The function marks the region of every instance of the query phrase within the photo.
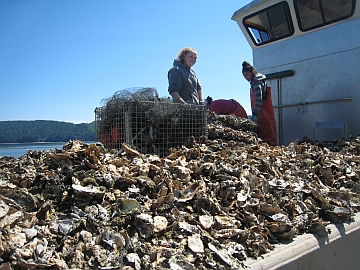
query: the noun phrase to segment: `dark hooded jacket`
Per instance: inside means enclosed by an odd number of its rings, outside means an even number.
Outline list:
[[[199,100],[198,91],[202,89],[202,87],[197,77],[195,72],[192,68],[188,68],[185,64],[177,60],[174,60],[173,67],[169,70],[168,74],[168,78],[169,84],[168,91],[171,95],[172,92],[178,92],[180,96],[186,103],[193,104],[199,104]]]

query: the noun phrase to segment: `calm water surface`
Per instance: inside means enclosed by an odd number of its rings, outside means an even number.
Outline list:
[[[17,158],[23,155],[28,151],[26,150],[47,150],[51,149],[55,150],[55,148],[58,149],[62,149],[63,146],[69,142],[45,142],[43,143],[0,143],[0,156],[8,156]],[[95,143],[93,142],[85,142],[88,143]]]

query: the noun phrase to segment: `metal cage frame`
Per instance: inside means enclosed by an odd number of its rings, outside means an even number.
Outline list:
[[[95,115],[96,140],[102,142],[107,149],[121,149],[123,142],[136,147],[142,154],[156,154],[163,157],[169,154],[169,149],[181,147],[192,135],[197,140],[203,135],[207,135],[207,110],[205,106],[156,101],[122,101],[111,107],[106,106],[95,108]]]

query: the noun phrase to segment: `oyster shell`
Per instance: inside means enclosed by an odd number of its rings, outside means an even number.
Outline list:
[[[295,142],[288,146],[270,147],[254,135],[250,121],[229,117],[210,114],[207,137],[192,138],[184,145],[172,150],[167,157],[145,154],[124,143],[121,151],[106,150],[98,143],[89,145],[79,141],[71,141],[58,151],[29,151],[19,158],[0,157],[0,253],[1,269],[208,269],[239,269],[244,267],[243,262],[250,257],[255,258],[273,250],[275,243],[285,243],[300,233],[328,234],[327,225],[331,222],[352,222],[352,217],[360,208],[360,157],[360,137],[337,143],[312,143],[307,140]]]

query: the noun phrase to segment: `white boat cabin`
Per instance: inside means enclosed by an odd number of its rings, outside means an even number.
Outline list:
[[[267,76],[267,83],[272,89],[272,96],[277,126],[278,145],[287,145],[293,141],[306,137],[315,141],[325,141],[359,136],[360,132],[360,3],[354,0],[255,0],[234,12],[232,19],[237,22],[253,51],[252,64],[257,71]]]

